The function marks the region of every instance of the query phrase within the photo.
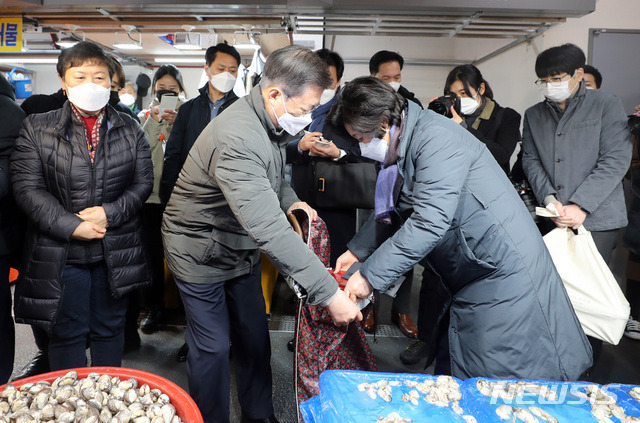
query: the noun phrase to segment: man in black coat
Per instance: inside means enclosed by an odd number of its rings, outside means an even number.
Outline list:
[[[164,164],[161,180],[159,196],[163,204],[167,203],[183,165],[191,148],[202,131],[213,119],[239,98],[232,91],[241,61],[240,55],[235,48],[226,44],[221,43],[206,50],[205,57],[206,64],[204,68],[209,78],[209,82],[199,90],[199,96],[188,101],[180,107],[170,135],[166,145]]]
[[[45,113],[52,110],[60,109],[68,99],[63,89],[61,89],[52,94],[35,94],[24,100],[20,106],[27,116],[37,113]]]
[[[388,83],[392,88],[406,99],[414,102],[422,108],[421,102],[417,99],[413,93],[401,85],[401,72],[403,68],[404,60],[402,56],[398,53],[385,50],[381,50],[371,57],[369,64],[370,75]]]
[[[15,89],[1,74],[0,77],[0,124],[0,184],[0,385],[7,382],[13,370],[15,341],[14,325],[11,313],[11,296],[9,284],[10,255],[16,251],[17,241],[22,238],[21,234],[15,232],[15,223],[12,215],[15,208],[10,192],[9,179],[9,158],[25,114],[15,102]]]

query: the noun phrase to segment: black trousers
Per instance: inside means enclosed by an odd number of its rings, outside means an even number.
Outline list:
[[[272,399],[271,348],[260,276],[260,264],[252,269],[250,274],[219,283],[205,284],[189,283],[176,279],[186,313],[187,327],[185,336],[189,351],[187,358],[187,372],[190,394],[200,409],[205,423],[228,423],[230,418],[230,365],[229,358],[230,340],[233,346],[233,355],[239,402],[244,416],[251,419],[268,418],[274,414]]]
[[[412,269],[404,275],[405,279],[399,288],[392,302],[392,311],[397,312],[400,314],[410,314],[411,304],[411,294],[413,279],[414,269]],[[374,290],[375,305],[376,309],[379,307],[380,301],[380,291]]]
[[[7,257],[0,257],[0,386],[9,380],[13,370],[15,347],[15,333],[14,324],[11,312],[12,306],[11,294],[9,284],[9,275],[10,267]]]
[[[142,218],[143,240],[146,249],[149,255],[152,272],[152,285],[142,289],[141,304],[150,309],[160,309],[164,308],[164,254],[161,230],[162,219],[164,208],[163,204],[144,204],[142,211]]]
[[[62,274],[63,290],[58,312],[49,343],[49,363],[52,371],[86,366],[86,358],[87,338],[90,344],[92,366],[107,366],[120,367],[123,348],[125,316],[127,308],[127,298],[113,298],[104,261],[96,264],[84,266],[65,265]]]

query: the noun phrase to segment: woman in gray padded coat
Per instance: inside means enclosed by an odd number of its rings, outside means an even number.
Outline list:
[[[373,289],[384,291],[401,275],[418,263],[433,269],[440,278],[438,286],[430,287],[432,307],[420,311],[420,319],[431,317],[432,330],[419,336],[433,347],[430,362],[437,353],[436,373],[449,373],[459,378],[480,377],[575,380],[591,365],[591,349],[540,235],[528,212],[507,178],[486,147],[465,129],[432,111],[423,111],[398,95],[384,83],[368,76],[354,80],[345,86],[341,98],[329,117],[336,123],[341,122],[352,136],[362,141],[388,144],[388,152],[376,188],[376,212],[348,245],[349,250],[338,259],[336,269],[347,268],[356,260],[364,262],[359,271],[351,277],[345,290],[354,299],[368,297]],[[393,181],[397,176],[397,193],[394,199]]]

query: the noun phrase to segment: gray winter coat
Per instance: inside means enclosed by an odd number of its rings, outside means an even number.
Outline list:
[[[237,101],[208,125],[197,139],[186,160],[165,211],[162,229],[166,260],[169,268],[178,279],[190,283],[219,283],[248,273],[259,260],[259,251],[263,252],[283,274],[290,276],[307,290],[310,304],[324,303],[337,291],[337,284],[319,260],[292,229],[284,212],[299,199],[284,179],[285,149],[287,143],[295,138],[275,128],[265,109],[260,87],[256,85],[248,96]]]
[[[526,208],[503,171],[485,146],[461,126],[431,111],[421,111],[410,103],[401,144],[398,165],[404,181],[398,204],[399,212],[406,220],[392,236],[388,225],[378,224],[370,220],[349,244],[349,249],[364,262],[360,271],[375,288],[383,291],[395,280],[419,262],[432,268],[439,275],[450,300],[449,350],[453,375],[461,378],[480,377],[575,380],[591,365],[591,349],[541,237]]]
[[[626,116],[620,100],[613,95],[596,90],[587,90],[582,82],[575,96],[569,102],[566,110],[561,117],[556,109],[548,100],[538,103],[525,111],[522,147],[523,151],[523,168],[534,193],[541,205],[547,195],[555,195],[556,199],[564,205],[574,203],[589,212],[583,225],[589,231],[600,231],[616,229],[627,226],[627,216],[622,183],[622,179],[629,167],[632,153],[632,144]]]

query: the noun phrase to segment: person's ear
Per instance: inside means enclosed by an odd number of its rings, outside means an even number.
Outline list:
[[[275,86],[274,86],[267,88],[267,99],[272,102],[272,105],[274,103],[283,95],[279,88]]]
[[[584,70],[581,66],[580,68],[577,68],[574,75],[578,81],[581,81],[583,79],[584,75]]]
[[[484,95],[485,91],[485,84],[483,81],[480,85],[479,90],[478,88],[478,93],[482,96]]]
[[[58,73],[59,80],[60,78],[61,86],[64,92],[68,95],[68,88],[63,78]]]

